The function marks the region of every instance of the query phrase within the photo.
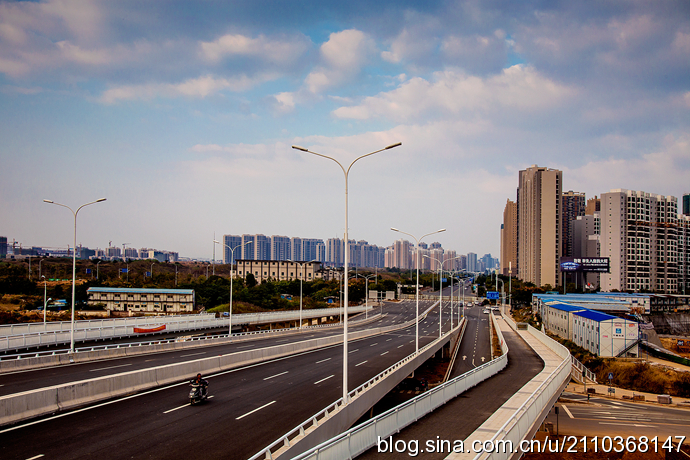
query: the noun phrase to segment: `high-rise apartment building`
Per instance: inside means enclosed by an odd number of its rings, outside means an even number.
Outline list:
[[[600,250],[601,256],[610,258],[611,273],[602,275],[601,286],[603,291],[634,291],[647,290],[665,293],[674,293],[678,291],[679,268],[679,245],[678,203],[676,197],[659,195],[638,191],[616,189],[602,195]],[[681,247],[681,258],[686,251]]]
[[[344,266],[344,241],[339,238],[329,238],[326,242],[326,260],[325,262],[331,266],[338,267]]]
[[[290,260],[295,261],[300,261],[304,260],[303,255],[303,247],[302,238],[296,237],[292,237],[290,243],[290,253],[291,255]],[[312,258],[307,260],[313,260]]]
[[[224,264],[235,264],[237,259],[243,258],[241,244],[242,246],[242,236],[236,235],[223,235],[223,260]]]
[[[686,216],[690,216],[690,193],[686,194],[684,194],[682,198],[682,214]]]
[[[573,257],[573,243],[572,222],[579,216],[585,215],[586,201],[585,193],[570,191],[562,192],[562,246],[561,257]]]
[[[322,261],[325,259],[323,254],[325,246],[323,240],[319,239],[313,239],[302,239],[302,251],[300,260],[309,261],[315,260]],[[298,260],[297,258],[292,260]]]
[[[601,208],[601,199],[596,196],[595,197],[587,200],[586,203],[585,211],[585,215],[592,215],[596,212],[600,212]]]
[[[467,254],[467,267],[466,267],[468,272],[477,272],[479,271],[477,255],[476,253],[471,252]]]
[[[415,247],[408,241],[403,239],[399,239],[394,242],[392,248],[392,260],[388,261],[393,265],[389,265],[390,268],[408,269],[411,268],[411,252]]]
[[[270,256],[270,260],[282,261],[291,260],[292,254],[291,245],[291,241],[290,237],[276,235],[272,235],[270,238],[271,251]]]
[[[562,184],[562,171],[534,165],[519,172],[519,182],[517,195],[518,217],[518,277],[524,281],[533,283],[538,286],[550,285],[554,287],[560,285],[559,269],[562,246],[562,214],[561,210]]]
[[[573,242],[573,250],[572,257],[577,258],[595,258],[600,256],[600,227],[601,225],[600,212],[596,212],[592,215],[578,216],[576,220],[572,222]],[[574,280],[577,286],[594,289],[600,285],[600,273],[591,272],[589,273],[578,273]]]
[[[678,284],[678,292],[684,295],[690,293],[690,215],[683,215],[678,215],[678,267],[679,271]]]
[[[6,258],[7,256],[7,237],[1,236],[0,237],[0,258]]]
[[[500,239],[500,267],[503,275],[508,276],[509,272],[509,268],[512,268],[512,273],[517,275],[517,204],[511,200],[507,200],[503,215],[503,222],[501,226]]]

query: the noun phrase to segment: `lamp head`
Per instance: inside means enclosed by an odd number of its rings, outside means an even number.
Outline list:
[[[55,203],[51,200],[44,199],[43,201],[47,203],[52,203],[50,204]]]
[[[101,198],[97,200],[95,201],[97,202],[101,202],[106,201],[106,198]]]
[[[300,146],[294,145],[292,145],[292,148],[295,149],[306,152],[308,152],[308,149],[305,148]]]
[[[384,150],[391,149],[399,146],[403,144],[400,142],[393,144],[386,147],[385,148]]]
[[[400,230],[396,228],[393,227],[389,228],[393,231],[400,232]]]

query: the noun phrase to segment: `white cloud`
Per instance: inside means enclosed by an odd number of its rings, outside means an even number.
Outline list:
[[[320,51],[321,63],[305,79],[305,88],[312,93],[317,94],[322,92],[329,88],[348,82],[358,74],[363,66],[369,59],[374,49],[373,41],[365,34],[359,30],[351,29],[330,34],[328,41],[321,45]]]
[[[308,42],[303,36],[278,39],[271,39],[263,35],[253,38],[238,34],[227,34],[211,42],[200,42],[201,55],[207,60],[213,62],[218,62],[227,57],[255,57],[272,63],[291,63],[305,53],[308,47]]]
[[[577,190],[585,190],[592,194],[600,194],[611,189],[621,188],[642,191],[664,195],[673,195],[678,197],[687,192],[687,179],[690,175],[690,134],[668,134],[659,146],[653,151],[635,157],[594,159],[579,167],[572,167],[564,166],[564,181],[570,183],[569,188]],[[617,139],[615,143],[630,143],[626,139]]]
[[[105,91],[99,100],[104,103],[113,103],[120,100],[131,100],[135,99],[148,100],[158,97],[181,97],[204,98],[224,90],[236,92],[247,90],[257,85],[278,78],[272,74],[267,74],[256,77],[241,76],[233,78],[220,78],[209,75],[187,80],[178,84],[157,83],[114,87]]]
[[[478,112],[482,113],[509,108],[523,111],[542,110],[557,106],[576,94],[575,90],[543,77],[534,68],[517,65],[504,70],[501,74],[485,78],[481,78],[454,71],[438,72],[434,74],[434,81],[428,81],[422,78],[414,78],[404,83],[394,90],[371,97],[367,97],[360,105],[335,109],[333,113],[337,118],[363,119],[382,117],[401,122],[432,116],[436,117],[465,112]]]

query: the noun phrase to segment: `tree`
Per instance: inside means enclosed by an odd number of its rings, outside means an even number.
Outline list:
[[[252,288],[256,286],[257,284],[256,278],[255,277],[252,273],[248,273],[246,276],[245,282],[247,286],[247,287]]]

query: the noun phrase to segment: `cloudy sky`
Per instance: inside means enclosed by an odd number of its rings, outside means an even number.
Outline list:
[[[68,210],[42,202],[49,199],[75,207],[105,196],[108,201],[80,210],[77,242],[87,246],[127,245],[178,251],[182,257],[211,258],[214,234],[260,233],[325,239],[343,235],[345,178],[337,163],[292,149],[293,143],[336,158],[346,166],[359,156],[398,142],[403,146],[362,159],[351,168],[349,183],[350,237],[386,246],[399,237],[390,226],[418,235],[444,227],[448,230],[436,238],[448,249],[498,256],[500,223],[506,199],[515,199],[518,171],[534,164],[564,170],[564,189],[585,192],[589,197],[618,187],[680,197],[690,189],[690,2],[681,1],[369,1],[130,1],[48,0],[31,2],[0,1],[0,234],[28,246],[65,247],[72,242],[73,219]]]

